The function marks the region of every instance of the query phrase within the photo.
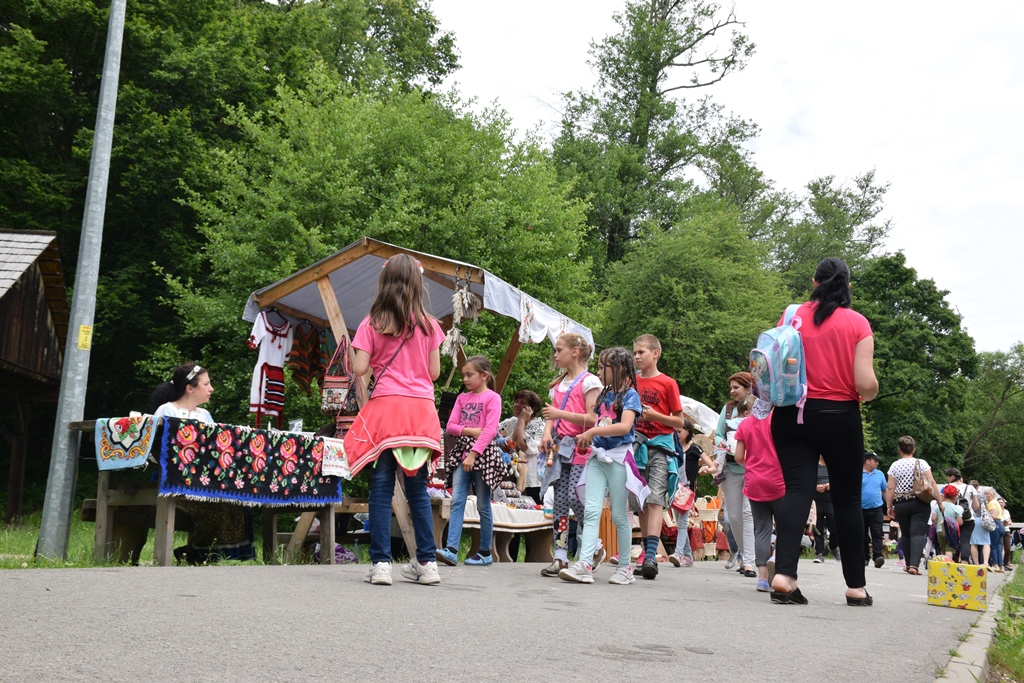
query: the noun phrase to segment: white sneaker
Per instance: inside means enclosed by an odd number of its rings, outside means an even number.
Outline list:
[[[737,567],[739,562],[739,558],[738,553],[734,554],[731,554],[730,559],[726,563],[724,567],[727,570],[731,570]]]
[[[436,561],[429,561],[425,565],[421,565],[419,561],[414,559],[408,564],[403,566],[401,570],[402,576],[408,580],[425,585],[435,585],[440,583],[440,577],[438,571]]]
[[[636,583],[632,572],[627,568],[623,569],[618,569],[613,573],[608,582],[608,583],[618,585],[628,585]]]
[[[599,547],[596,551],[593,560],[593,564],[592,571],[595,572],[598,568],[605,560],[607,556],[607,552],[603,547]]]
[[[390,562],[380,562],[372,564],[365,578],[365,581],[374,585],[392,585],[391,566]]]
[[[592,568],[582,561],[577,561],[572,565],[560,571],[558,575],[563,581],[589,584],[594,583]]]
[[[682,555],[674,552],[668,558],[670,563],[675,567],[680,567],[682,563]]]

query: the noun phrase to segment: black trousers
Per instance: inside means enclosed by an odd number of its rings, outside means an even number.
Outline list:
[[[971,537],[975,528],[976,520],[972,517],[973,519],[963,522],[960,531],[960,546],[959,553],[960,557],[959,561],[965,563],[971,564]]]
[[[782,501],[777,526],[776,573],[796,578],[800,551],[800,540],[816,490],[818,457],[823,456],[828,469],[831,496],[845,582],[849,588],[865,587],[864,550],[864,524],[861,507],[861,487],[864,451],[862,425],[858,401],[807,399],[804,411],[804,424],[797,424],[797,408],[793,406],[776,408],[772,420],[772,433],[786,485],[786,493]]]
[[[862,514],[864,521],[865,531],[864,535],[865,543],[866,558],[874,559],[884,556],[884,530],[883,532],[885,504],[876,508],[862,509]]]
[[[894,504],[896,520],[899,524],[905,558],[906,568],[919,567],[927,540],[929,526],[928,521],[931,514],[931,508],[929,504],[923,502],[916,498],[897,500]]]
[[[838,545],[835,523],[835,516],[831,498],[814,497],[816,513],[816,522],[813,528],[813,532],[815,544],[815,551],[817,555],[825,555],[829,552],[834,553]],[[826,529],[828,533],[828,540],[826,549]]]

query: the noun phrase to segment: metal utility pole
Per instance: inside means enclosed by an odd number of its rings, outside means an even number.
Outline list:
[[[111,0],[106,47],[87,188],[87,192],[66,349],[63,361],[62,376],[47,485],[36,554],[51,558],[64,558],[67,551],[77,470],[80,433],[68,431],[68,423],[83,419],[90,356],[101,246],[114,123],[125,14],[126,0]]]

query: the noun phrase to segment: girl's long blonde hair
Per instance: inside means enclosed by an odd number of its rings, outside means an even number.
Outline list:
[[[593,349],[583,336],[576,333],[564,333],[558,337],[558,341],[562,342],[571,348],[575,348],[579,350],[579,356],[583,364],[585,370]],[[567,370],[560,373],[549,385],[549,389],[554,388],[568,376]]]
[[[382,270],[378,282],[378,291],[369,313],[370,324],[378,332],[384,335],[410,337],[417,326],[428,336],[432,331],[431,323],[432,317],[426,312],[423,302],[424,283],[421,268],[417,261],[407,254],[397,254],[389,259]]]

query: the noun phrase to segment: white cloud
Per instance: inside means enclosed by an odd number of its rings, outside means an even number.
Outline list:
[[[736,0],[735,10],[758,49],[749,67],[710,89],[716,101],[760,126],[762,135],[750,145],[760,166],[780,187],[798,192],[810,179],[831,173],[844,180],[874,167],[880,180],[891,183],[886,213],[895,223],[887,248],[906,252],[908,264],[950,292],[947,298],[961,313],[980,350],[1003,350],[1024,337],[1024,329],[1007,310],[1006,299],[1024,290],[1024,270],[1017,255],[1024,253],[1024,192],[1021,187],[1024,144],[1019,127],[1024,118],[1024,67],[1017,45],[1024,32],[1024,2],[1000,0],[973,8],[953,2],[911,3]],[[611,15],[624,7],[623,1],[547,2],[523,0],[513,5],[462,0],[436,0],[431,4],[444,29],[454,31],[463,67],[454,77],[464,96],[476,96],[482,105],[497,100],[521,131],[541,122],[545,133],[555,132],[561,92],[591,87],[595,78],[586,63],[590,42],[616,30]]]

